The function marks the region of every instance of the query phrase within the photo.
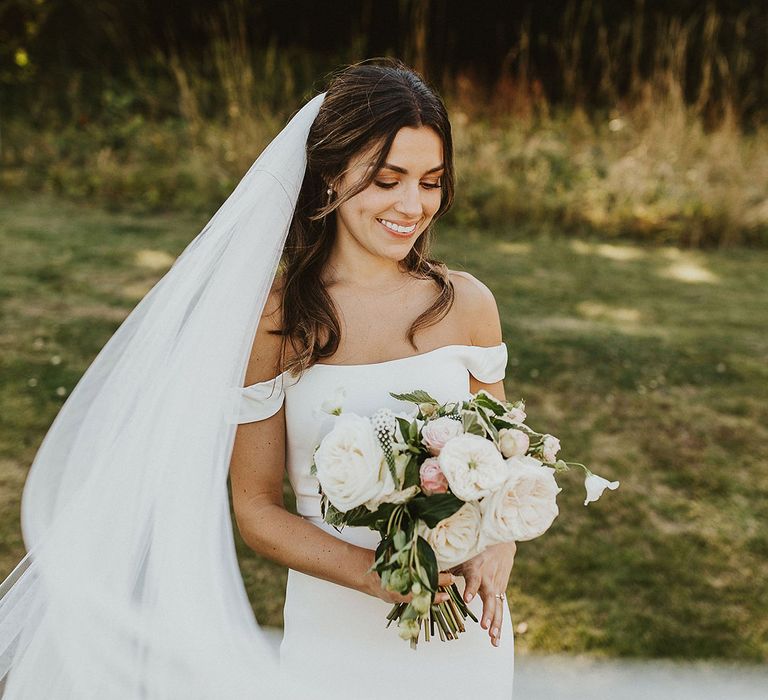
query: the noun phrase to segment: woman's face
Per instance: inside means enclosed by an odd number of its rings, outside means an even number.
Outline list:
[[[369,186],[337,208],[337,237],[350,237],[360,246],[375,255],[399,261],[407,255],[417,239],[427,228],[440,205],[441,199],[441,177],[443,173],[443,145],[440,136],[430,127],[421,126],[417,128],[403,127],[396,134],[384,165]],[[371,166],[371,152],[352,158],[348,171],[336,188],[340,194],[364,178]]]

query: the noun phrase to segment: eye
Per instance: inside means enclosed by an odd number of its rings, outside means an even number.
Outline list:
[[[435,183],[422,183],[422,186],[427,189],[439,189],[443,186],[441,182],[437,182]]]
[[[396,186],[397,182],[388,183],[377,181],[375,181],[375,184],[379,187],[385,189],[390,189]]]

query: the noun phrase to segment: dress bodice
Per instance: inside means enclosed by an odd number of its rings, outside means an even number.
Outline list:
[[[413,404],[394,399],[388,392],[403,393],[422,388],[440,402],[464,399],[469,393],[469,374],[484,383],[493,383],[504,379],[508,351],[504,342],[496,346],[448,345],[420,354],[372,364],[342,365],[314,364],[297,379],[285,372],[272,379],[241,388],[235,396],[233,421],[241,424],[271,417],[285,402],[287,472],[296,497],[297,513],[303,517],[320,519],[320,499],[317,479],[309,473],[313,451],[322,438],[332,428],[334,416],[329,412],[335,408],[361,415],[369,415],[386,406],[396,412],[413,410]]]

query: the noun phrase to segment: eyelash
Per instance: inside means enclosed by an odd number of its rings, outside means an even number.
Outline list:
[[[390,189],[396,186],[399,183],[384,183],[376,181],[375,180],[375,184],[379,187],[383,189]],[[427,189],[439,189],[442,187],[442,183],[432,184],[427,184],[425,183],[421,185]]]

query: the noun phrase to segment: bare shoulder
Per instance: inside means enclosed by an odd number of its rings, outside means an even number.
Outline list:
[[[494,346],[502,342],[502,331],[498,307],[494,294],[484,283],[468,272],[464,271],[449,270],[449,277],[454,286],[456,309],[466,327],[470,332],[471,344],[482,346]]]
[[[245,379],[245,386],[271,379],[280,374],[280,364],[281,336],[270,331],[279,330],[282,326],[282,293],[280,280],[276,278],[268,295],[257,329],[247,367]]]

